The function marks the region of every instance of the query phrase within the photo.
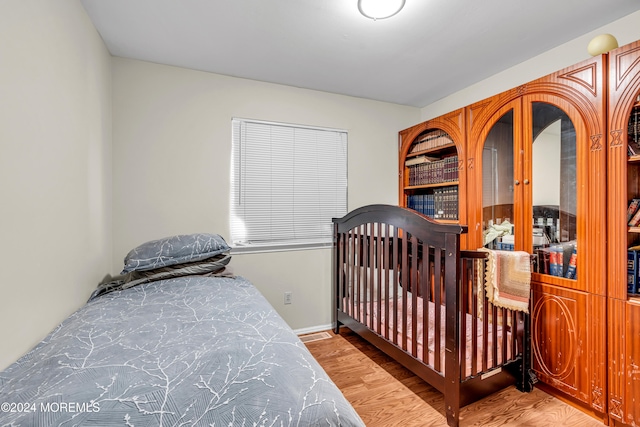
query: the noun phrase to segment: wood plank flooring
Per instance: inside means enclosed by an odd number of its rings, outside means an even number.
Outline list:
[[[330,331],[331,338],[306,343],[307,347],[354,407],[368,427],[415,426],[447,426],[443,397],[439,392],[348,329],[343,327],[339,336]],[[604,424],[538,389],[530,393],[522,393],[511,387],[461,409],[461,426],[521,426],[525,427],[556,426],[596,427]]]

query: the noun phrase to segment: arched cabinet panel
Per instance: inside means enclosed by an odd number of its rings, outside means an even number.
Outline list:
[[[465,110],[461,109],[419,124],[400,132],[399,168],[399,205],[416,210],[439,221],[467,223],[465,195],[467,194],[465,161],[466,155],[465,132]],[[464,248],[466,239],[464,235],[460,240]]]

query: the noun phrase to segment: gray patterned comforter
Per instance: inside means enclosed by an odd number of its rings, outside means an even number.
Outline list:
[[[298,338],[251,283],[241,277],[227,278],[190,276],[148,283],[109,293],[91,301],[67,319],[31,351],[0,374],[0,426],[298,426],[363,426],[362,421]]]

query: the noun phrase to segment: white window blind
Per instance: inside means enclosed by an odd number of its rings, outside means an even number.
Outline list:
[[[347,211],[347,133],[343,131],[241,119],[232,119],[232,129],[231,218],[231,236],[233,247],[267,247],[282,248],[323,246],[332,243],[332,218],[344,216]]]

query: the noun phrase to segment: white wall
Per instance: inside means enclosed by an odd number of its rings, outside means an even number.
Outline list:
[[[575,64],[589,58],[587,47],[590,40],[598,34],[609,33],[616,37],[620,47],[640,39],[640,11],[639,11],[586,34],[547,52],[488,78],[427,106],[421,109],[421,121],[427,120],[487,98]]]
[[[419,122],[420,110],[415,108],[230,77],[127,59],[113,58],[113,85],[114,241],[113,272],[122,269],[122,259],[131,248],[145,241],[175,234],[198,232],[216,232],[229,239],[229,196],[232,117],[238,117],[344,129],[348,130],[349,180],[348,209],[372,203],[398,204],[398,179],[397,175],[398,131]],[[295,330],[331,324],[331,253],[327,248],[305,251],[234,255],[231,264],[234,270],[254,283]],[[293,304],[283,306],[284,291],[293,291]]]
[[[0,215],[0,370],[32,347],[62,320],[84,303],[93,289],[111,265],[111,226],[110,209],[111,153],[110,56],[79,2],[75,0],[1,0],[0,6]]]

